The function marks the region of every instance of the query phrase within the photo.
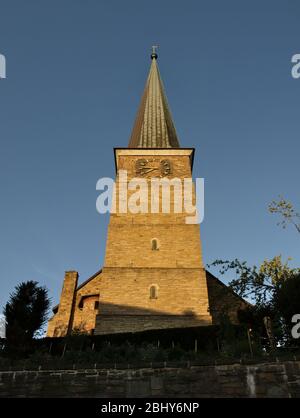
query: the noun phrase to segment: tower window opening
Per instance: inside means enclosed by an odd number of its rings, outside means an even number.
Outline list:
[[[94,305],[94,309],[97,310],[99,309],[99,301],[95,301]]]
[[[152,239],[151,243],[151,247],[153,251],[155,251],[159,250],[158,240],[155,238],[153,239]]]
[[[158,297],[157,287],[153,285],[150,288],[150,299],[157,299]]]

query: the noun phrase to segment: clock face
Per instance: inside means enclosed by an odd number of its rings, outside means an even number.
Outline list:
[[[143,176],[147,176],[148,174],[154,177],[156,176],[159,177],[164,177],[172,173],[172,168],[171,163],[168,159],[158,160],[153,159],[149,158],[151,159],[138,159],[136,162],[135,167],[135,171],[136,175]]]

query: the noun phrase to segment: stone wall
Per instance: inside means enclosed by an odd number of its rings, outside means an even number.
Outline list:
[[[280,363],[267,363],[248,366],[241,364],[237,364],[213,366],[195,366],[180,368],[171,367],[128,369],[101,369],[50,371],[0,371],[0,397],[92,397],[96,398],[107,397],[156,397],[169,398],[192,397],[196,398],[207,397],[234,397],[238,398],[249,397],[300,397],[300,361],[289,361]]]

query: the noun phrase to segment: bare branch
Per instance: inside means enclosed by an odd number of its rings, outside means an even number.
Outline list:
[[[281,216],[282,220],[276,224],[280,225],[284,228],[286,228],[289,223],[293,225],[300,234],[300,214],[297,212],[295,210],[292,203],[288,201],[281,196],[279,196],[279,200],[278,201],[274,200],[269,204],[268,209],[270,213],[277,214]]]

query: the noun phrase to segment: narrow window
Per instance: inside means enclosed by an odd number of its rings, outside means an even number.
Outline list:
[[[99,308],[99,301],[95,301],[94,308],[96,310],[100,309]]]
[[[158,242],[158,240],[156,239],[152,239],[151,244],[152,250],[155,251],[159,249]]]
[[[153,286],[150,287],[150,299],[157,299],[157,287],[153,285]]]

